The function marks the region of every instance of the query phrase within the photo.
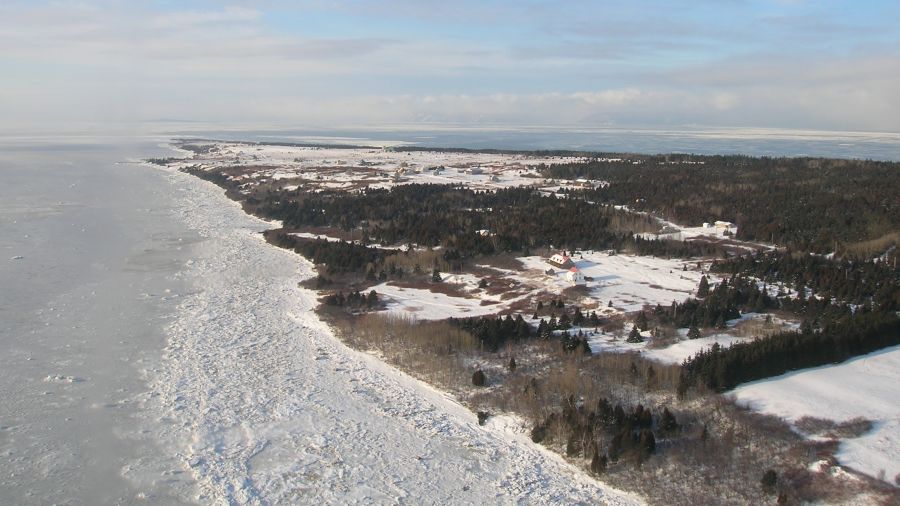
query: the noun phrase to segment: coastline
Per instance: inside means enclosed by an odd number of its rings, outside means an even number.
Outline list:
[[[567,499],[576,502],[595,502],[600,495],[613,504],[641,503],[638,497],[610,489],[525,437],[512,437],[502,428],[479,428],[475,415],[448,396],[367,354],[352,350],[340,341],[312,310],[317,303],[313,291],[298,287],[296,283],[314,275],[311,265],[299,255],[265,243],[260,232],[273,224],[248,215],[219,187],[188,174],[171,171],[187,202],[183,211],[190,226],[203,236],[207,258],[194,262],[186,275],[198,290],[180,303],[181,318],[171,326],[165,356],[153,388],[161,393],[157,406],[173,406],[159,415],[173,421],[164,439],[185,449],[179,456],[198,483],[197,501],[232,500],[249,503],[318,497],[328,500],[421,498],[424,490],[431,500],[464,502],[490,496],[501,502],[540,502]],[[429,476],[436,473],[444,478],[436,484]]]
[[[345,317],[359,312],[346,309],[343,313],[338,309],[328,307],[335,305],[326,298],[325,306],[317,307],[316,296],[324,293],[319,291],[323,287],[333,286],[348,282],[347,278],[337,282],[327,278],[323,279],[320,272],[314,283],[305,283],[301,285],[311,288],[315,286],[316,290],[306,292],[309,298],[305,311],[309,312],[316,307],[318,316],[313,316],[319,323],[326,321],[333,326],[328,332],[332,340],[338,341],[358,350],[364,350],[363,355],[391,371],[390,374],[397,375],[399,369],[422,381],[421,385],[430,391],[438,392],[439,397],[445,398],[452,397],[451,404],[461,408],[460,404],[466,405],[473,411],[478,411],[478,421],[483,422],[487,429],[493,431],[498,430],[507,438],[518,438],[528,444],[534,446],[524,434],[531,428],[535,428],[531,433],[531,440],[538,443],[545,439],[545,433],[536,431],[544,431],[547,424],[552,424],[554,414],[548,415],[544,412],[522,411],[522,406],[534,407],[534,402],[522,404],[518,396],[523,396],[523,384],[505,381],[514,375],[520,380],[530,374],[535,374],[534,369],[519,369],[514,372],[511,360],[509,367],[510,376],[505,375],[506,367],[504,360],[509,360],[509,353],[522,352],[521,357],[516,356],[517,359],[532,356],[548,356],[549,348],[538,345],[532,348],[513,351],[509,349],[507,354],[493,355],[489,359],[485,356],[472,355],[453,358],[446,364],[456,363],[448,367],[438,364],[444,356],[453,356],[456,349],[447,347],[445,352],[439,349],[440,345],[431,345],[433,349],[417,348],[418,344],[409,338],[418,332],[423,338],[422,344],[435,342],[443,343],[445,338],[451,343],[455,330],[450,327],[429,326],[423,327],[414,325],[400,317],[401,326],[395,327],[389,320],[378,322],[378,313],[373,315],[377,321],[373,322],[364,315],[358,322],[355,317],[344,318],[339,315],[346,313]],[[321,168],[315,168],[316,161],[312,163],[314,169],[323,171],[310,179],[309,174],[302,174],[301,164],[308,170],[306,159],[287,151],[275,149],[264,150],[258,145],[251,153],[247,153],[238,142],[237,147],[233,146],[224,147],[217,145],[210,147],[194,145],[189,146],[190,154],[187,159],[155,159],[149,161],[155,164],[166,166],[169,170],[178,170],[192,177],[196,177],[218,190],[219,198],[224,197],[232,202],[234,208],[243,216],[275,216],[288,220],[292,219],[290,214],[265,211],[264,207],[258,205],[260,201],[270,201],[272,197],[255,198],[255,184],[260,183],[265,184],[268,191],[286,191],[289,199],[297,197],[298,183],[302,185],[309,181],[313,189],[306,187],[305,191],[317,192],[317,187],[323,189],[338,187],[346,191],[349,183],[352,190],[353,176],[350,169],[343,169],[349,164],[345,160],[343,153],[328,153],[324,156],[319,154]],[[766,420],[764,416],[754,415],[747,416],[740,414],[741,408],[734,406],[726,399],[724,405],[717,401],[681,404],[682,411],[676,413],[682,423],[686,423],[685,439],[703,440],[705,448],[707,425],[712,416],[716,421],[715,431],[725,430],[726,434],[714,432],[715,444],[721,446],[727,451],[733,451],[732,440],[726,432],[732,430],[734,419],[742,418],[740,430],[746,432],[745,437],[749,440],[765,441],[772,451],[782,451],[787,447],[796,445],[808,447],[807,453],[814,451],[829,453],[835,450],[828,445],[824,445],[812,440],[804,440],[802,435],[791,432],[787,423]],[[641,476],[647,476],[639,464],[637,472],[621,473],[621,462],[613,462],[618,466],[603,478],[604,482],[610,483],[614,486],[644,494],[651,500],[657,501],[668,500],[665,495],[660,495],[656,485],[646,486],[646,480]],[[588,449],[580,452],[561,436],[557,436],[555,440],[543,441],[544,446],[539,446],[538,449],[548,454],[551,459],[561,462],[568,462],[576,466],[580,463],[587,468],[587,462],[591,461],[590,472],[600,474],[607,469],[598,472],[590,458]],[[672,466],[674,462],[691,458],[689,454],[684,453],[683,448],[679,450],[677,439],[668,439],[664,444],[669,445],[675,442],[674,450],[661,453],[661,460],[652,459],[650,473],[657,475],[650,480],[659,479],[661,468],[666,468],[665,475],[672,476],[672,471],[676,474],[683,471]],[[608,355],[601,352],[601,357],[594,356],[595,360],[590,361],[595,370],[591,373],[598,373],[602,376],[608,376],[611,371],[625,371],[629,357],[619,360],[615,354]],[[488,371],[489,377],[502,377],[495,385],[501,388],[472,389],[471,378],[473,367],[477,369],[484,368]],[[298,247],[291,241],[278,240],[278,235],[273,238],[273,234],[265,234],[271,245],[276,245],[296,261],[298,256],[311,255],[307,250]],[[817,468],[810,468],[801,456],[793,458],[790,464],[812,479],[827,479],[824,472]],[[739,489],[753,495],[752,486],[754,481],[744,481],[740,486],[726,485],[724,481],[715,486],[717,497],[723,493],[728,495]],[[643,399],[645,406],[649,403],[661,411],[666,404],[672,405],[673,399],[665,393],[669,390],[664,389],[654,393],[655,397]],[[639,378],[643,377],[642,367],[650,367],[649,363],[639,362],[638,374],[634,373],[635,365],[632,361],[630,381],[626,374],[611,378],[612,382],[620,385],[624,383],[635,384],[635,376]],[[753,450],[747,457],[755,460],[752,470],[767,465],[766,455],[773,452]],[[653,362],[652,367],[657,377],[663,377],[672,389],[672,370],[663,370]],[[398,172],[402,173],[404,169],[414,170],[416,174],[420,174],[419,161],[404,158],[405,160]],[[666,267],[661,270],[677,277],[690,266],[686,264]],[[288,234],[319,239],[322,230],[313,228],[313,233],[293,233],[291,228],[287,230]],[[341,238],[346,239],[346,235],[330,230],[325,230],[326,243]],[[321,269],[323,262],[329,266],[328,275],[332,273],[333,263],[324,256],[315,253],[316,261]],[[541,406],[555,406],[560,397],[545,397],[536,405]],[[375,151],[371,150],[362,155],[366,158],[358,163],[362,166],[373,165],[370,156],[377,156]],[[395,303],[389,290],[384,290],[387,300],[386,306],[374,306],[379,310]],[[416,247],[415,243],[407,250],[412,255],[419,255],[423,251],[431,251]],[[558,374],[549,378],[553,385],[561,385],[560,381],[569,381]],[[308,281],[315,275],[309,262],[301,259],[301,263],[306,262],[308,268],[305,277]],[[470,276],[463,281],[469,285],[478,284],[479,278]],[[679,481],[689,482],[695,478],[692,473],[685,473]],[[218,163],[233,164],[219,173],[215,169]],[[283,223],[261,221],[266,227],[280,227]],[[460,165],[444,162],[448,166],[456,167],[454,174],[463,174]],[[378,397],[376,402],[379,407],[390,403],[383,397]],[[384,241],[377,241],[390,246],[375,246],[392,250],[391,238]],[[207,149],[212,154],[211,164],[200,155],[205,154]],[[466,169],[465,175],[455,176],[468,182],[472,179]],[[269,155],[276,160],[273,166],[266,165]],[[410,175],[409,179],[420,177],[427,179],[434,176],[426,175],[422,176]],[[378,296],[384,295],[380,284],[372,289],[378,289]],[[804,492],[808,497],[818,493],[810,489]],[[282,169],[278,162],[281,158],[288,168]],[[372,184],[371,178],[362,175],[363,181]],[[592,405],[597,399],[583,401],[585,405]],[[539,272],[541,264],[531,267],[532,271]],[[316,358],[323,360],[329,360],[327,353]],[[405,262],[404,267],[410,268],[411,261],[400,259]],[[634,394],[611,393],[607,392],[606,395],[632,395]],[[369,290],[370,283],[362,282],[362,286]],[[565,306],[570,307],[578,302],[569,301]],[[729,414],[723,416],[720,411],[723,407]],[[328,158],[337,156],[339,161],[333,162]],[[444,265],[439,270],[444,271],[451,268]],[[690,284],[685,293],[689,293],[694,284]],[[864,482],[871,482],[868,477],[861,477]],[[357,283],[363,276],[357,272]],[[524,396],[528,396],[529,391],[526,385]],[[467,411],[467,418],[471,420],[472,413]],[[860,488],[866,486],[863,482],[857,483]],[[414,309],[411,305],[409,311],[417,311],[418,305]],[[420,331],[403,330],[414,327]],[[537,396],[533,393],[530,399],[534,401]],[[331,214],[328,216],[345,216],[342,214]],[[591,343],[591,351],[596,351],[593,343]],[[547,389],[551,394],[559,390]],[[384,168],[378,176],[384,177]],[[300,222],[297,226],[302,227],[306,222]],[[752,475],[753,470],[742,473]],[[431,259],[427,258],[425,264],[430,264]],[[457,274],[448,277],[456,280]],[[711,493],[712,489],[703,491],[707,494]],[[439,369],[427,369],[436,365]],[[794,481],[804,479],[796,476]],[[586,265],[589,266],[591,260],[589,257]],[[730,476],[721,476],[730,481]],[[538,255],[534,261],[541,261]],[[236,155],[233,159],[226,155]],[[264,276],[252,275],[251,277],[266,277]],[[526,362],[526,367],[534,365]],[[191,458],[191,462],[201,462]],[[434,336],[442,337],[435,341]],[[247,178],[246,183],[239,180]],[[625,399],[626,404],[633,401]],[[359,169],[364,173],[368,169]],[[506,413],[518,413],[511,416]],[[588,478],[588,474],[584,474],[583,478]],[[473,171],[472,175],[481,174]],[[348,279],[353,283],[353,276]],[[336,162],[337,168],[331,165]],[[491,414],[496,411],[502,414]],[[327,148],[311,148],[314,150]],[[636,356],[631,360],[639,360]],[[854,494],[849,490],[846,494]],[[459,342],[463,347],[466,343]],[[429,361],[436,358],[437,362]],[[568,458],[561,457],[564,453]],[[492,176],[491,181],[497,181]],[[660,270],[659,265],[654,270]],[[481,363],[483,358],[487,363]],[[663,371],[661,376],[657,371]],[[678,488],[678,493],[684,490]],[[375,178],[377,186],[379,180]],[[345,265],[338,262],[338,266]],[[596,453],[593,460],[597,460]],[[338,258],[337,262],[344,261]],[[492,383],[489,387],[496,386]],[[373,270],[370,264],[369,270]],[[385,271],[388,267],[382,267]],[[422,366],[427,367],[423,371]],[[468,377],[464,371],[468,371]],[[698,420],[703,422],[701,426]],[[688,462],[689,466],[694,462]],[[686,500],[685,496],[680,500]],[[323,207],[322,213],[326,212]],[[773,423],[778,427],[773,427]]]

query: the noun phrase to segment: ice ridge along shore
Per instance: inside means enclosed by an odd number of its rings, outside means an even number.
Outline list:
[[[346,348],[315,315],[315,293],[298,287],[298,282],[315,274],[310,264],[298,255],[266,244],[259,233],[273,225],[247,215],[220,188],[186,174],[168,171],[183,218],[204,238],[185,275],[195,291],[182,299],[177,320],[168,328],[168,341],[161,364],[150,376],[151,395],[148,408],[162,424],[162,443],[169,446],[196,481],[195,500],[207,504],[348,503],[532,503],[641,504],[641,499],[605,486],[500,422],[480,428],[473,413],[443,394],[364,353]]]

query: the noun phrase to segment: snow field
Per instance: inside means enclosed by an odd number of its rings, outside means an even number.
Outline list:
[[[734,390],[737,401],[758,411],[782,417],[793,423],[806,416],[841,422],[861,417],[874,421],[873,430],[859,437],[841,440],[840,449],[836,456],[842,465],[893,483],[900,472],[900,376],[900,346],[896,346],[838,364],[803,370],[747,384]]]
[[[680,302],[695,292],[703,273],[692,269],[694,262],[633,255],[609,255],[599,252],[587,251],[574,255],[572,259],[578,269],[589,279],[586,286],[592,302],[601,301],[604,306],[612,299],[614,308],[624,312],[638,311],[645,305],[669,305],[674,300]],[[571,286],[564,276],[565,270],[553,267],[539,256],[518,258],[530,272],[528,277],[519,280],[536,284],[546,290],[558,292]],[[543,273],[548,269],[553,269],[556,273],[551,276]],[[689,270],[683,271],[684,265],[688,265]]]
[[[235,142],[217,142],[218,152],[196,156],[174,166],[186,166],[199,163],[207,168],[241,165],[259,167],[246,182],[252,184],[270,180],[274,181],[302,179],[316,188],[347,189],[359,184],[373,188],[388,188],[400,184],[420,183],[425,184],[459,184],[478,189],[492,189],[530,185],[536,185],[547,191],[557,192],[564,187],[573,187],[580,183],[563,184],[540,177],[533,167],[542,164],[570,163],[585,160],[577,157],[549,157],[503,154],[434,152],[428,151],[396,152],[374,147],[349,149],[322,147],[256,146]],[[480,168],[480,173],[466,173],[467,168]],[[440,173],[426,169],[445,166]],[[296,189],[297,185],[291,184],[282,187]],[[595,185],[605,184],[598,181]]]
[[[686,261],[627,255],[608,256],[604,253],[584,252],[574,262],[585,275],[594,278],[585,285],[589,293],[579,302],[584,306],[598,306],[596,312],[628,312],[640,310],[646,305],[669,305],[673,300],[681,301],[693,294],[703,274],[695,270],[682,271]],[[518,282],[528,293],[504,300],[499,296],[476,291],[478,279],[470,274],[444,274],[446,283],[463,284],[469,293],[466,297],[451,296],[424,288],[402,288],[388,282],[371,287],[380,295],[385,296],[389,313],[401,314],[423,320],[433,320],[454,317],[468,317],[494,314],[520,301],[542,293],[558,294],[572,285],[564,277],[565,271],[551,266],[541,256],[519,257],[525,268],[521,271],[494,269],[503,273],[502,278]],[[605,304],[613,300],[614,310],[608,310]],[[553,268],[555,275],[546,275],[545,270]]]

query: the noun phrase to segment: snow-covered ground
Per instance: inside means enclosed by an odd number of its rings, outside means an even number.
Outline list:
[[[249,185],[269,181],[283,183],[280,188],[293,190],[302,187],[310,191],[327,188],[334,189],[351,189],[355,187],[384,188],[410,183],[461,184],[472,188],[487,189],[533,185],[547,192],[557,192],[563,187],[600,186],[608,183],[601,181],[556,181],[540,177],[535,167],[541,164],[573,163],[584,158],[481,153],[463,153],[428,151],[397,152],[379,148],[302,147],[269,145],[259,146],[236,142],[216,142],[214,150],[207,154],[195,156],[182,165],[200,164],[205,167],[245,166],[253,168],[246,178]]]
[[[900,473],[900,345],[838,364],[789,373],[781,376],[744,385],[734,390],[736,400],[758,411],[778,416],[794,422],[806,416],[841,422],[861,417],[875,422],[871,431],[859,437],[842,440],[837,457],[842,465],[893,483]]]
[[[649,331],[641,333],[645,341],[641,343],[630,343],[626,342],[627,332],[622,335],[616,335],[600,333],[594,333],[592,329],[586,329],[587,339],[593,353],[618,352],[633,352],[640,353],[645,357],[665,364],[679,364],[700,351],[708,349],[717,343],[721,346],[726,347],[746,339],[723,333],[696,339],[690,339],[684,338],[668,346],[656,348],[647,346],[653,341]]]
[[[694,262],[629,255],[609,255],[605,253],[585,251],[575,256],[574,262],[589,279],[586,285],[586,292],[578,302],[583,308],[590,308],[600,314],[610,315],[639,310],[646,305],[669,305],[673,301],[681,301],[695,292],[703,273],[696,270]],[[388,312],[402,314],[424,320],[442,319],[450,317],[467,317],[498,313],[525,299],[555,296],[572,285],[564,277],[565,271],[551,266],[540,256],[518,257],[523,266],[522,270],[492,268],[495,273],[492,283],[508,283],[512,285],[512,296],[505,297],[477,289],[478,279],[470,274],[444,275],[446,284],[460,284],[462,289],[458,296],[438,293],[439,289],[401,287],[390,281],[372,287],[387,303]],[[549,269],[555,270],[553,275],[545,273]],[[691,270],[683,271],[685,264]],[[608,308],[609,301],[614,304]]]
[[[393,282],[386,282],[372,287],[386,303],[387,307],[386,313],[412,317],[419,320],[439,320],[454,317],[474,317],[497,313],[504,306],[490,303],[490,299],[476,296],[459,297],[431,291],[427,289],[396,286]]]
[[[584,301],[601,301],[604,308],[610,300],[617,310],[628,312],[640,310],[645,305],[669,305],[673,301],[682,301],[696,291],[703,273],[695,269],[695,262],[634,255],[608,255],[602,252],[584,251],[573,256],[572,260],[588,280],[585,284],[589,294]],[[539,256],[518,258],[528,271],[522,277],[524,281],[534,283],[555,293],[572,285],[565,279],[565,270],[553,267]],[[553,269],[555,273],[551,275],[545,274],[546,269]],[[689,270],[683,270],[686,264]]]
[[[713,334],[694,339],[687,338],[687,329],[678,329],[675,342],[666,346],[654,345],[651,331],[640,332],[645,342],[637,343],[627,343],[626,338],[631,326],[627,324],[619,336],[596,331],[592,328],[574,329],[570,332],[584,331],[593,353],[612,352],[637,352],[650,359],[667,364],[678,364],[701,351],[710,349],[715,343],[724,348],[760,335],[778,332],[795,330],[799,329],[799,322],[761,313],[746,313],[739,318],[727,321],[727,329]],[[757,325],[748,333],[745,328],[738,331],[738,327],[750,323]],[[771,324],[763,324],[768,315],[771,319]]]
[[[160,435],[197,481],[198,502],[209,504],[330,503],[529,503],[636,504],[640,499],[610,489],[502,424],[478,426],[475,415],[445,395],[367,355],[345,347],[315,315],[316,294],[298,287],[298,281],[313,275],[312,267],[296,254],[267,245],[258,234],[269,225],[244,214],[236,203],[227,200],[220,189],[187,175],[173,172],[186,221],[205,238],[187,274],[196,291],[183,299],[177,320],[171,327],[163,363],[151,375],[151,392],[145,403],[166,428]]]

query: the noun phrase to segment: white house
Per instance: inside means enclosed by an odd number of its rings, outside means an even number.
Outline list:
[[[587,284],[584,276],[580,270],[573,266],[568,271],[565,276],[566,280],[573,286],[583,285]]]
[[[483,170],[481,167],[475,166],[476,167],[471,167],[465,170],[465,173],[468,174],[473,175],[477,175],[482,174]]]

